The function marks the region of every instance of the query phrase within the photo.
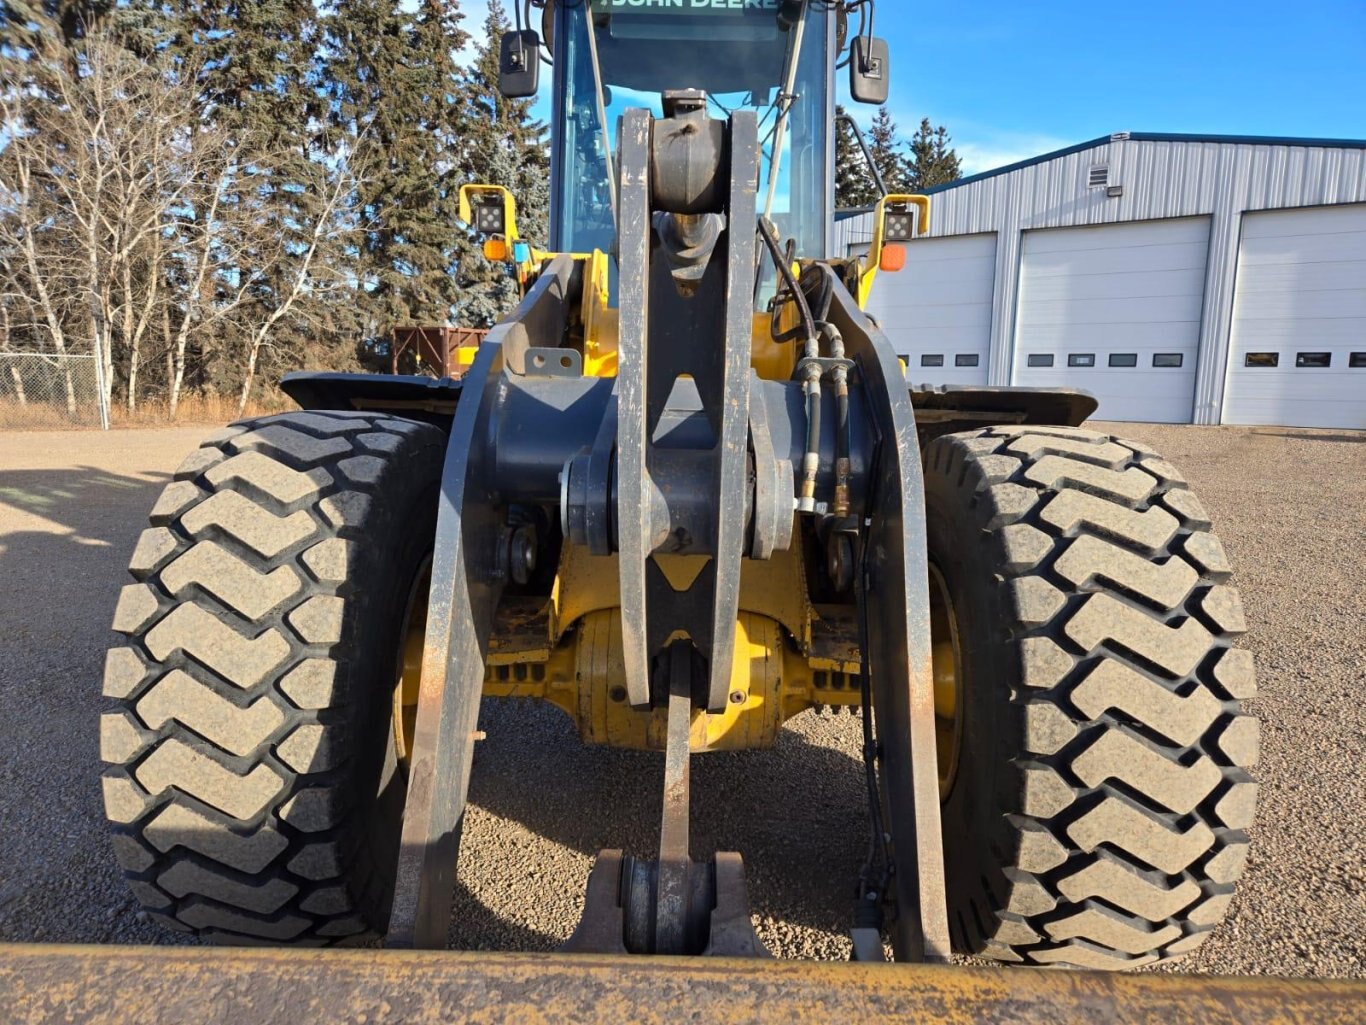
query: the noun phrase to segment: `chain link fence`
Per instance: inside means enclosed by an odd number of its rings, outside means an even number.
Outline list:
[[[59,355],[47,353],[20,353],[0,352],[0,429],[24,429],[78,427],[109,428],[109,412],[104,400],[100,361],[92,355]]]

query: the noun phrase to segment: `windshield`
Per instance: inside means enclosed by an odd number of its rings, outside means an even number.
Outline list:
[[[593,0],[591,12],[603,84],[606,126],[600,120],[588,32],[589,4],[560,9],[557,26],[556,71],[557,122],[562,128],[556,147],[556,249],[575,252],[611,249],[613,225],[607,153],[615,155],[617,124],[627,108],[644,107],[660,118],[662,91],[695,87],[708,92],[711,117],[723,118],[736,109],[749,108],[757,113],[763,147],[759,199],[760,211],[764,207],[786,60],[793,34],[779,27],[776,0],[750,0],[742,9],[688,2],[627,5],[626,0]],[[828,208],[827,18],[823,12],[809,11],[806,18],[793,93],[797,96],[788,116],[771,215],[782,238],[795,237],[799,257],[824,257]]]

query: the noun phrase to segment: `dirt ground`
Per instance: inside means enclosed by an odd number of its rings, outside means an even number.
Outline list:
[[[1155,446],[1182,469],[1209,508],[1232,559],[1245,602],[1262,688],[1255,705],[1263,720],[1260,808],[1248,874],[1226,924],[1180,970],[1299,975],[1366,976],[1366,591],[1366,433],[1122,425],[1115,432]],[[104,835],[96,738],[99,679],[111,614],[135,540],[164,480],[210,428],[0,434],[0,820],[0,941],[177,942],[142,920],[119,875]],[[647,855],[656,836],[658,757],[582,747],[567,720],[551,707],[488,701],[480,724],[489,734],[476,759],[451,942],[470,949],[550,949],[573,930],[593,853],[608,845]],[[747,860],[753,904],[765,939],[782,956],[845,957],[849,889],[861,859],[865,829],[857,717],[806,714],[793,721],[774,752],[700,757],[694,768],[694,849],[739,849]]]

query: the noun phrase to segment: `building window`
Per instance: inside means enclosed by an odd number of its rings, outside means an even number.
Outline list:
[[[1180,367],[1183,365],[1183,353],[1154,353],[1152,359],[1152,366],[1161,368]]]
[[[1352,352],[1349,356],[1349,368],[1366,368],[1366,352]]]
[[[922,354],[920,361],[921,367],[942,367],[944,364],[944,358],[942,354]]]
[[[1331,352],[1298,352],[1296,356],[1296,368],[1327,368],[1331,366]]]
[[[979,364],[979,354],[955,354],[955,367],[977,367]]]
[[[1122,353],[1111,353],[1108,358],[1108,366],[1114,368],[1133,368],[1137,366],[1137,354],[1131,353],[1126,354]]]
[[[1095,355],[1088,353],[1080,353],[1078,354],[1069,354],[1067,364],[1070,367],[1095,367]]]
[[[1277,367],[1279,362],[1279,354],[1274,352],[1251,352],[1246,354],[1245,359],[1245,366],[1258,368]]]
[[[1029,354],[1027,361],[1028,367],[1035,368],[1052,367],[1054,364],[1054,358],[1052,354]]]

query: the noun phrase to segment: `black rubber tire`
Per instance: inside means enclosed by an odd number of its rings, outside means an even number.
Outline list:
[[[1251,655],[1231,643],[1246,627],[1225,556],[1202,507],[1173,467],[1144,446],[1077,428],[1007,427],[943,436],[925,448],[929,556],[943,575],[958,619],[964,689],[961,757],[942,811],[951,934],[955,950],[1019,963],[1123,969],[1183,955],[1196,948],[1224,916],[1246,859],[1256,788],[1247,770],[1258,758],[1258,722],[1239,708],[1254,692]]]
[[[390,711],[402,622],[413,582],[432,552],[445,435],[435,427],[383,415],[302,411],[238,423],[208,441],[185,461],[155,506],[130,563],[136,583],[123,588],[113,625],[128,641],[108,653],[103,690],[113,705],[101,721],[104,800],[118,859],[146,913],[169,927],[226,943],[331,943],[362,940],[386,930],[405,790],[393,753]]]

